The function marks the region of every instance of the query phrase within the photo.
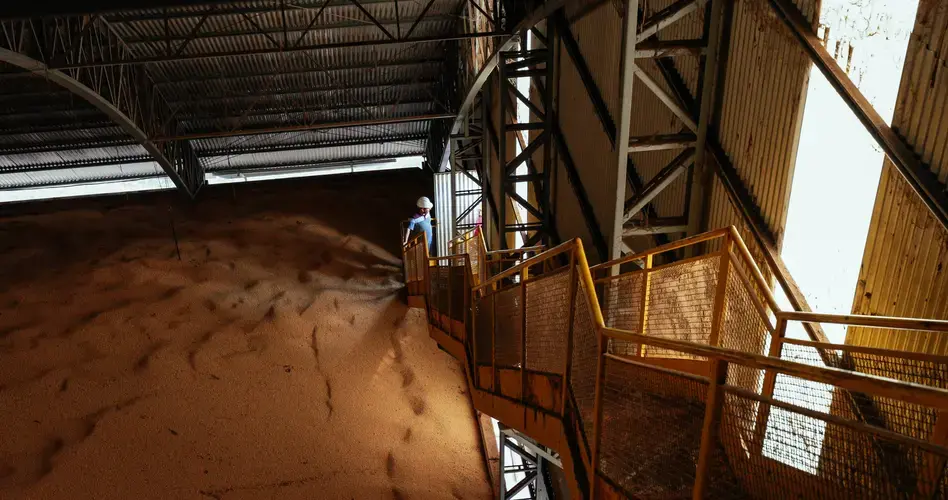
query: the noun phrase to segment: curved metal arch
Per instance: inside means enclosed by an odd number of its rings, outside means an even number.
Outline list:
[[[509,36],[497,47],[477,74],[471,84],[449,130],[448,137],[459,132],[478,95],[490,76],[498,67],[501,53],[510,50],[519,40],[519,32],[534,26],[542,20],[548,17],[565,5],[566,0],[550,0],[530,13],[517,25]],[[439,168],[448,161],[449,149],[445,148],[439,163]]]
[[[0,60],[51,81],[86,101],[102,112],[144,148],[167,173],[177,188],[194,198],[204,182],[204,170],[194,151],[186,141],[171,141],[160,143],[153,140],[146,129],[159,130],[173,125],[170,111],[162,98],[146,85],[146,79],[132,68],[116,65],[97,72],[82,70],[61,70],[53,68],[47,61],[54,57],[79,59],[110,57],[119,61],[127,52],[117,48],[121,43],[108,29],[97,27],[97,20],[75,17],[50,20],[5,21],[0,24],[4,36],[0,38]],[[73,40],[68,46],[64,40]]]

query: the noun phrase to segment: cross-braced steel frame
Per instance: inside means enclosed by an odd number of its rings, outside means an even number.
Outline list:
[[[487,101],[482,93],[464,120],[460,132],[451,136],[451,153],[450,157],[452,176],[453,211],[455,215],[454,226],[455,236],[474,228],[476,223],[468,222],[471,214],[480,212],[485,224],[489,213],[496,227],[498,214],[497,205],[494,199],[489,175],[491,131],[485,126],[489,121],[489,113]],[[457,180],[463,177],[470,180],[476,188],[473,193],[458,189]],[[485,231],[485,238],[491,233]]]
[[[548,23],[546,35],[537,30],[530,31],[535,47],[528,47],[526,31],[521,36],[519,50],[501,52],[498,66],[500,97],[500,114],[499,149],[502,156],[500,187],[502,201],[500,205],[501,247],[508,248],[507,234],[520,233],[525,247],[542,242],[549,244],[557,240],[550,203],[554,122],[553,96],[554,68],[554,46],[548,42],[556,38],[552,25]],[[528,186],[526,197],[517,191],[518,184]],[[528,90],[524,92],[518,88],[518,82],[529,82]],[[519,116],[518,109],[526,107],[525,116]],[[542,161],[536,161],[537,152],[542,153]]]
[[[99,16],[66,16],[68,17],[0,21],[0,60],[47,78],[87,101],[104,113],[145,148],[166,172],[178,188],[193,198],[204,182],[204,169],[190,144],[180,140],[156,141],[155,137],[173,135],[178,131],[172,111],[160,93],[156,91],[148,74],[140,69],[126,64],[135,58],[125,45]]]

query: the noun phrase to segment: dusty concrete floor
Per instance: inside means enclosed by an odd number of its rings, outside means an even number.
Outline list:
[[[163,195],[132,201],[58,203],[33,214],[0,217],[0,415],[4,428],[0,445],[0,498],[220,498],[487,498],[489,493],[461,368],[427,337],[423,313],[405,308],[398,296],[397,221],[411,213],[414,199],[423,192],[417,177],[382,176],[210,192],[199,205],[188,208]],[[172,205],[181,258],[171,237],[168,205]]]

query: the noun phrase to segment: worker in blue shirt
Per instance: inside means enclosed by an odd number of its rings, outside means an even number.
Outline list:
[[[433,238],[432,219],[430,213],[431,208],[433,208],[433,203],[426,197],[420,197],[416,203],[418,211],[410,221],[406,231],[403,243],[407,244],[409,238],[421,233],[423,231],[426,235],[429,248],[429,255],[432,255],[433,243]]]

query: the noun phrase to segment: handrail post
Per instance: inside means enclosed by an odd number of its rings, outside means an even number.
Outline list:
[[[496,282],[490,286],[493,293],[491,295],[491,339],[491,392],[496,393],[498,386],[498,372],[496,360],[497,343],[496,340],[496,325],[497,321],[496,312]]]
[[[575,311],[575,301],[578,278],[578,274],[576,271],[576,249],[570,252],[570,259],[568,295],[568,324],[566,332],[566,346],[562,377],[561,417],[565,417],[567,402],[569,398],[570,373],[573,344],[573,327]]]
[[[602,431],[602,402],[604,389],[605,367],[605,356],[607,339],[600,328],[596,328],[598,340],[598,348],[599,352],[598,357],[595,390],[593,432],[590,459],[590,475],[589,479],[591,484],[592,498],[596,498],[598,493],[598,481],[596,477],[596,472],[598,468],[600,449],[600,442]]]
[[[730,235],[726,235],[723,241],[719,253],[720,259],[715,298],[713,308],[712,324],[708,343],[712,346],[718,346],[720,341],[721,332],[726,308],[726,303],[727,281],[731,260],[729,256],[733,240]]]
[[[693,493],[693,500],[700,500],[706,497],[708,486],[713,447],[718,438],[721,417],[724,401],[724,393],[722,387],[726,382],[728,367],[728,362],[723,360],[713,360],[711,371],[712,376],[709,384],[705,415],[703,425]]]
[[[521,401],[526,408],[527,397],[526,399],[527,379],[526,353],[527,351],[526,339],[527,333],[526,286],[526,281],[529,275],[529,267],[524,267],[521,271],[520,277],[521,309],[521,397]]]
[[[447,259],[448,283],[447,290],[447,332],[450,337],[454,338],[454,334],[453,305],[453,264],[454,258],[452,257]]]
[[[642,289],[642,295],[640,303],[640,315],[639,320],[641,335],[646,335],[646,325],[648,318],[647,314],[649,301],[651,269],[653,265],[653,254],[648,254],[644,260],[644,273]],[[636,357],[641,357],[645,356],[645,352],[644,345],[640,343],[637,347],[636,352]]]
[[[753,445],[757,453],[762,453],[770,410],[770,405],[766,405],[762,403],[758,406],[755,424]],[[778,314],[775,332],[771,339],[768,355],[769,357],[780,358],[787,327],[787,320]],[[762,387],[761,396],[765,398],[772,398],[775,388],[776,379],[777,373],[772,369],[766,369]]]

